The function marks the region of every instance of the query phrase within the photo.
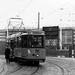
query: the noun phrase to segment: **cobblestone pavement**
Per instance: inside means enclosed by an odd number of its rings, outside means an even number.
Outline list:
[[[0,58],[0,75],[75,75],[75,58],[67,58],[63,57],[65,58],[59,57],[61,58],[57,57],[47,57],[45,62],[44,63],[40,63],[40,65],[38,66],[32,66],[20,65],[14,62],[11,64],[6,64],[4,57],[5,56],[0,56],[1,60]]]

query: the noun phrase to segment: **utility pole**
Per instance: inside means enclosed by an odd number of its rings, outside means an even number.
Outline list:
[[[40,12],[38,12],[38,30],[40,27]]]
[[[9,30],[9,23],[10,23],[9,21],[7,28],[7,34],[6,32],[7,36],[6,34],[7,39],[7,43],[8,42]]]
[[[7,39],[9,35],[9,26],[10,22],[9,21],[7,28]]]
[[[62,21],[61,12],[63,9],[64,8],[60,8],[60,50],[62,50]]]

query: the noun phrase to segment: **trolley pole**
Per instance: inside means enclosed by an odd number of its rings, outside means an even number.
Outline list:
[[[6,34],[7,38],[8,38],[9,34],[9,25],[8,23],[7,30],[7,36]],[[8,43],[8,39],[7,40]]]
[[[40,27],[40,12],[38,12],[38,30]]]

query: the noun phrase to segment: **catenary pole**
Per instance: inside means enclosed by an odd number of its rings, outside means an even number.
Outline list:
[[[38,12],[38,30],[40,27],[40,12]]]

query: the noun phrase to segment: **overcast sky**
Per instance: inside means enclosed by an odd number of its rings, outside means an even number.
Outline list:
[[[55,26],[59,25],[60,27],[71,26],[69,27],[74,26],[75,22],[74,24],[75,20],[74,22],[75,17],[74,19],[75,4],[75,0],[0,0],[0,29],[3,29],[7,27],[8,23],[10,18],[13,17],[13,18],[17,17],[18,14],[19,16],[19,17],[23,19],[24,26],[27,28],[37,28],[38,22],[38,12],[40,12],[40,27],[44,26],[48,26],[57,25]],[[62,8],[64,10],[59,10]],[[59,20],[62,19],[61,21]]]

